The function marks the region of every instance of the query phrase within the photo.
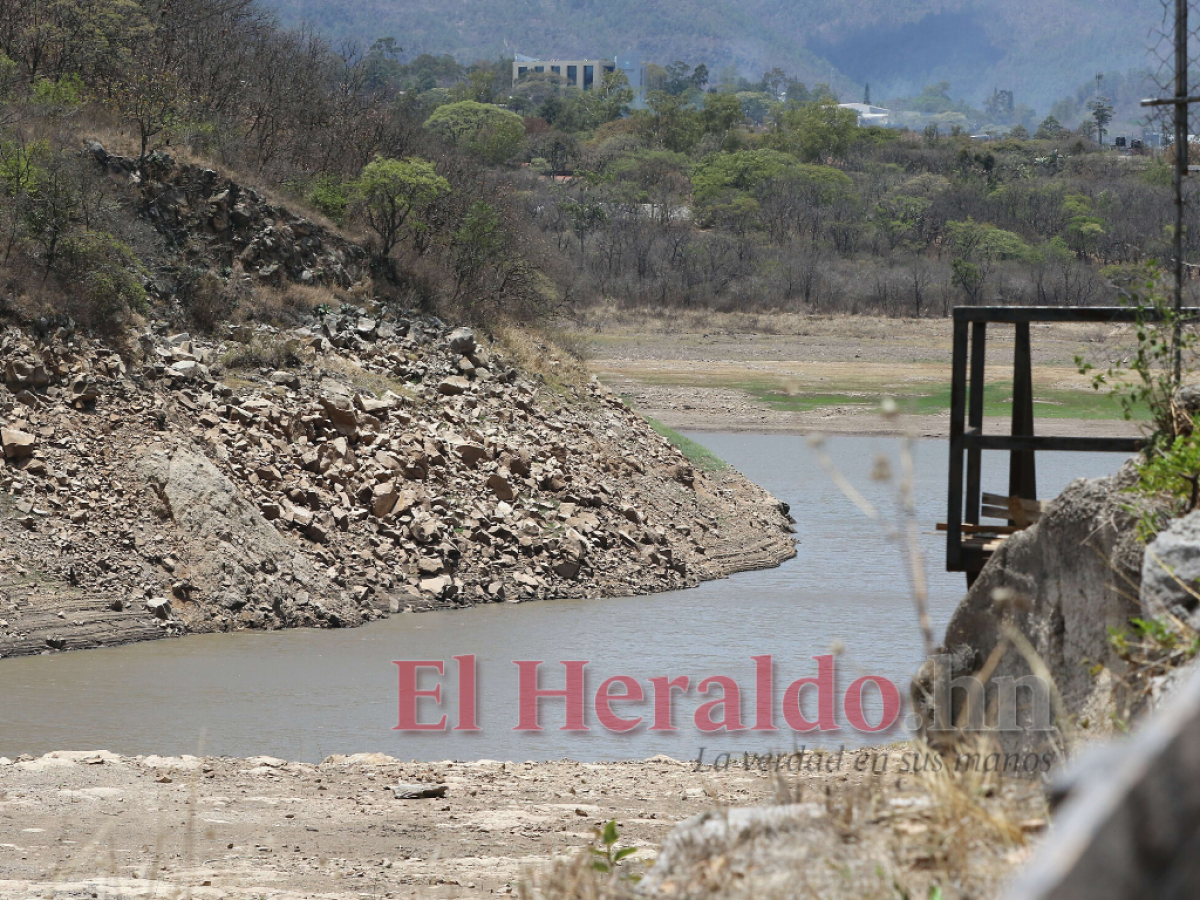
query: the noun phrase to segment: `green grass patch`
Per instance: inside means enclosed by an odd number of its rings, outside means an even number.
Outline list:
[[[654,418],[646,417],[653,430],[680,450],[696,469],[706,472],[720,471],[728,466],[726,462],[718,457],[702,445],[690,439]]]
[[[1116,398],[1110,393],[1087,390],[1042,389],[1034,388],[1034,418],[1107,419],[1122,419],[1124,413]],[[750,394],[776,411],[803,412],[822,408],[845,406],[868,408],[878,407],[885,393],[829,393],[803,392],[792,394],[776,389],[757,386],[749,387]],[[928,393],[892,394],[901,412],[916,415],[944,414],[950,407],[950,388],[947,384]],[[1003,417],[1012,415],[1012,382],[992,382],[984,387],[984,416]],[[1148,418],[1148,412],[1143,412],[1135,419],[1142,420]]]

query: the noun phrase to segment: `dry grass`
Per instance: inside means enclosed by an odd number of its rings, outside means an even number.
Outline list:
[[[236,344],[221,357],[221,364],[225,369],[234,370],[267,369],[283,369],[297,365],[311,357],[313,351],[302,346],[298,340],[256,336],[245,344]]]
[[[358,390],[380,397],[388,391],[413,400],[416,395],[408,383],[388,373],[366,368],[354,359],[338,354],[328,354],[321,360],[326,369],[340,376]]]
[[[552,389],[578,386],[587,382],[590,375],[578,359],[560,345],[553,334],[525,327],[508,325],[497,328],[496,337],[498,342],[517,367],[543,379]]]
[[[734,830],[726,842],[672,867],[670,879],[656,884],[650,897],[854,900],[942,897],[946,900],[996,896],[1015,867],[1031,853],[1033,838],[1045,828],[1047,807],[1038,781],[1001,777],[997,773],[957,772],[949,759],[941,769],[903,777],[884,773],[846,776],[776,778],[776,800],[789,805],[786,825],[739,835]],[[566,856],[541,869],[529,871],[519,893],[524,900],[626,900],[636,895],[635,883],[645,869],[637,863],[620,867],[614,876],[593,870],[587,847],[576,855]],[[896,760],[903,754],[937,755],[924,745],[903,744],[869,750]],[[727,817],[727,811],[714,805],[712,813]]]

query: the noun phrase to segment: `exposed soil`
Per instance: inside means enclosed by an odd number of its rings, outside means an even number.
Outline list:
[[[609,310],[591,314],[574,326],[573,339],[588,352],[590,370],[640,411],[680,430],[847,434],[913,434],[938,438],[948,433],[949,412],[904,415],[892,420],[879,415],[880,397],[917,398],[941,392],[949,383],[952,326],[944,319],[898,320],[863,317],[744,316],[711,313],[690,315],[641,315]],[[1033,325],[1034,392],[1052,391],[1052,406],[1094,400],[1089,377],[1078,373],[1077,355],[1102,369],[1126,356],[1132,336],[1127,326]],[[1118,419],[1115,404],[1109,417],[1075,418],[1069,409],[1038,425],[1039,433],[1070,435],[1136,435],[1139,425]],[[993,325],[989,330],[987,379],[991,383],[1011,381],[1012,329]],[[993,415],[985,420],[985,431],[1007,431],[1008,421]]]
[[[945,897],[992,895],[1006,873],[1029,854],[1024,835],[1037,833],[1045,824],[1037,785],[1020,779],[993,783],[988,811],[1012,821],[1007,840],[999,840],[975,819],[978,809],[918,776],[893,775],[904,746],[873,750],[876,759],[891,749],[890,775],[871,776],[851,751],[798,761],[792,774],[768,772],[780,766],[738,757],[727,770],[696,772],[694,764],[665,759],[603,764],[478,762],[403,763],[378,754],[330,758],[319,766],[272,759],[121,758],[104,752],[53,753],[37,759],[0,760],[0,896],[58,898],[188,896],[201,899],[288,897],[460,898],[517,893],[521,881],[537,883],[540,896],[567,896],[553,885],[552,864],[570,867],[604,822],[618,820],[622,845],[641,848],[624,870],[637,873],[653,858],[675,822],[708,811],[786,801],[799,824],[789,861],[781,862],[792,886],[777,896],[809,895],[796,886],[805,883],[821,897],[891,896],[896,883],[924,898],[932,883],[943,884]],[[727,872],[717,860],[695,873],[696,883],[673,881],[658,887],[658,896],[705,896],[738,893],[737,848],[730,844]],[[446,785],[444,798],[395,800],[390,784]],[[968,834],[940,835],[946,816],[960,816]]]

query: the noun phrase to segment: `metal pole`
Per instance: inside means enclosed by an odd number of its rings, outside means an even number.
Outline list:
[[[1178,386],[1181,380],[1181,321],[1183,278],[1183,182],[1188,170],[1188,30],[1188,0],[1175,0],[1175,94],[1174,117],[1176,161],[1174,182],[1175,224],[1173,239],[1174,267],[1174,316],[1172,332],[1173,367],[1173,385]]]

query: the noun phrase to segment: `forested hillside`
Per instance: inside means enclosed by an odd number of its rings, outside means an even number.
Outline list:
[[[448,53],[465,62],[517,53],[537,55],[612,54],[634,47],[645,58],[665,65],[677,59],[706,64],[714,74],[731,65],[750,75],[778,65],[805,82],[828,81],[833,68],[835,87],[856,95],[868,81],[877,100],[918,91],[926,84],[949,80],[955,94],[977,105],[995,88],[1015,91],[1017,101],[1042,111],[1095,72],[1145,66],[1151,29],[1161,20],[1160,4],[1123,0],[880,0],[781,2],[777,0],[699,0],[688,4],[626,0],[499,0],[493,3],[468,0],[451,5],[425,0],[269,0],[289,24],[308,21],[330,36],[368,43],[390,35],[409,53]]]
[[[759,78],[717,83],[703,65],[660,68],[642,110],[620,71],[584,93],[548,73],[530,76],[514,89],[504,64],[459,65],[450,57],[421,56],[410,63],[387,41],[353,53],[311,31],[282,29],[252,0],[196,0],[185,7],[158,0],[0,0],[0,280],[9,313],[28,320],[60,313],[93,330],[113,332],[145,315],[166,316],[195,333],[233,320],[278,323],[351,301],[356,290],[384,303],[485,323],[559,316],[587,303],[944,316],[954,303],[1079,304],[1114,301],[1113,283],[1146,276],[1139,267],[1169,250],[1168,168],[1143,147],[1115,150],[1114,107],[1127,106],[1141,82],[1111,77],[1113,107],[1076,85],[1064,107],[1073,119],[969,108],[937,83],[906,99],[909,130],[861,127],[820,82],[803,83],[774,68]],[[211,190],[183,228],[163,207],[177,190],[178,161],[187,184],[214,185],[217,171],[255,193]],[[1189,205],[1185,247],[1190,259],[1200,253],[1195,205]],[[129,165],[102,178],[104,151],[126,157]],[[342,277],[351,261],[367,279]],[[982,128],[1005,140],[972,139]]]

